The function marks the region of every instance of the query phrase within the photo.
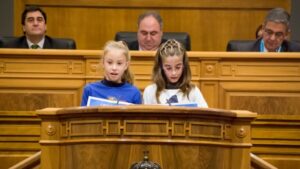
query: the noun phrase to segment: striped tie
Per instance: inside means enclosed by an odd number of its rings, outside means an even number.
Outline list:
[[[34,49],[38,49],[39,47],[39,45],[35,44],[31,45],[31,48]]]

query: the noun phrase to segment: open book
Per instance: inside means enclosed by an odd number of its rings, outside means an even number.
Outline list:
[[[90,96],[88,97],[87,106],[105,106],[120,105],[131,105],[131,103],[121,101],[113,100],[109,100],[101,98],[93,97],[94,96]]]

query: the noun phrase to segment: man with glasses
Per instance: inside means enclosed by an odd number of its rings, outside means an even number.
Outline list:
[[[25,35],[17,38],[13,38],[9,41],[3,44],[4,49],[5,48],[20,48],[41,49],[45,48],[50,49],[75,49],[76,45],[74,41],[70,39],[67,40],[57,39],[52,38],[46,35],[47,27],[47,17],[45,12],[40,8],[36,6],[30,6],[26,7],[22,14],[22,21],[21,19],[23,33]]]
[[[268,12],[268,13],[262,26],[262,37],[256,40],[257,41],[252,41],[238,42],[230,41],[227,46],[227,51],[248,51],[269,52],[299,52],[300,50],[300,44],[293,42],[288,41],[288,36],[290,32],[290,16],[284,9],[280,8],[275,8]]]

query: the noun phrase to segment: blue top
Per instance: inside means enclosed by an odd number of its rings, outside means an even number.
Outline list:
[[[111,100],[115,100],[122,101],[135,104],[141,104],[142,102],[142,98],[139,89],[132,85],[128,83],[123,83],[119,84],[111,82],[112,81],[103,80],[92,83],[86,85],[83,92],[81,106],[85,106],[87,105],[88,97],[91,96]]]

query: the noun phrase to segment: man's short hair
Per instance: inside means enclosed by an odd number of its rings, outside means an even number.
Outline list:
[[[23,25],[25,25],[25,22],[27,13],[32,12],[38,11],[41,12],[41,13],[43,16],[46,24],[47,22],[47,18],[46,14],[40,7],[34,6],[29,6],[27,7],[26,7],[22,14],[22,18],[21,23]]]
[[[288,12],[287,12],[282,8],[275,8],[271,10],[270,10],[266,16],[265,19],[264,24],[266,24],[268,22],[272,22],[281,23],[287,26],[288,31],[290,31],[290,16]]]
[[[163,26],[163,22],[162,18],[158,12],[154,11],[146,11],[145,13],[141,14],[138,18],[138,28],[140,24],[143,19],[150,16],[154,17],[156,19],[160,26],[161,31]]]

